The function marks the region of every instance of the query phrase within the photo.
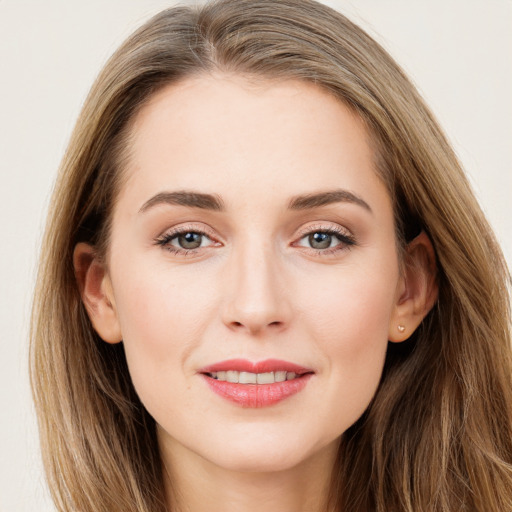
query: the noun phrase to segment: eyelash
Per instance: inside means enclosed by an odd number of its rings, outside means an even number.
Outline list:
[[[308,226],[300,235],[299,240],[292,245],[296,246],[302,240],[307,237],[317,233],[320,233],[331,236],[336,238],[340,243],[334,247],[322,249],[316,249],[311,247],[297,246],[302,247],[307,250],[314,251],[316,255],[325,256],[333,255],[341,251],[349,250],[357,244],[355,237],[347,232],[347,230],[337,226],[328,228],[318,225],[316,226]]]
[[[334,254],[340,251],[349,250],[357,243],[355,238],[344,230],[337,227],[326,228],[321,226],[312,226],[302,232],[297,241],[291,245],[312,251],[317,255],[326,256]],[[206,230],[195,227],[190,227],[184,226],[165,233],[154,240],[155,244],[162,247],[171,253],[182,256],[192,255],[198,252],[202,247],[191,249],[180,248],[172,246],[171,242],[181,235],[185,235],[191,233],[199,235],[207,238],[213,243],[209,246],[218,244],[210,233],[206,232]],[[298,244],[302,239],[317,233],[321,233],[330,236],[335,237],[340,243],[334,247],[322,249],[309,248]]]
[[[171,245],[172,241],[181,235],[185,235],[191,233],[205,237],[212,241],[214,245],[218,244],[210,233],[206,232],[206,230],[192,226],[183,226],[167,232],[155,239],[155,244],[161,246],[166,250],[173,254],[184,256],[195,254],[201,247],[193,249],[178,248]]]

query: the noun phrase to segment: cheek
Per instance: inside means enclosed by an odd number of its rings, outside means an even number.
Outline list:
[[[120,265],[116,274],[124,277],[117,281],[115,289],[115,300],[123,337],[123,341],[127,360],[133,382],[140,396],[150,400],[156,390],[182,385],[178,379],[178,375],[183,375],[184,363],[202,338],[202,333],[211,308],[210,301],[204,289],[204,283],[200,280],[180,279],[180,272],[172,271],[167,267],[133,261],[125,268]],[[139,269],[135,273],[132,269]]]
[[[331,421],[340,431],[344,431],[359,418],[366,408],[374,395],[381,378],[388,341],[389,323],[394,304],[394,293],[399,271],[394,272],[392,266],[385,272],[370,273],[367,269],[351,268],[339,273],[339,277],[330,279],[328,286],[313,288],[311,292],[303,295],[301,301],[305,307],[302,314],[304,328],[315,342],[318,351],[324,358],[326,376],[333,386],[326,388],[328,396],[318,397],[326,404],[330,404],[331,410],[325,409],[325,421]]]
[[[124,338],[131,338],[144,341],[144,346],[158,345],[161,341],[168,346],[170,342],[180,330],[198,329],[200,325],[198,321],[202,311],[206,311],[208,304],[208,297],[205,293],[204,281],[200,279],[190,279],[190,275],[164,264],[153,264],[134,258],[132,262],[127,262],[124,270],[122,265],[118,267],[117,275],[122,276],[116,283],[115,300]]]
[[[382,343],[382,339],[387,340],[389,324],[395,301],[395,292],[398,280],[398,266],[390,256],[388,264],[381,262],[373,265],[367,264],[350,265],[322,274],[310,274],[309,280],[296,293],[301,296],[297,303],[300,308],[302,302],[303,315],[311,319],[313,328],[320,330],[319,341],[339,351],[364,351],[375,343]]]

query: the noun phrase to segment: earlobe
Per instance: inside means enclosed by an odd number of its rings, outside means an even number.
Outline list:
[[[396,295],[394,309],[390,321],[388,339],[393,342],[399,342],[407,340],[413,333],[435,304],[438,294],[437,270],[435,253],[431,241],[425,232],[421,232],[418,236],[407,245],[404,256],[403,269]]]
[[[108,343],[114,344],[122,341],[122,336],[114,300],[111,282],[105,266],[97,257],[92,246],[85,243],[78,243],[75,247],[73,255],[74,270],[82,300],[92,324],[99,336]]]

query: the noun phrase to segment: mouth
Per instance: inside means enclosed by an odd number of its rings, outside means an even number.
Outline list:
[[[302,391],[314,374],[313,370],[289,362],[276,360],[267,360],[255,363],[245,360],[238,359],[220,362],[204,368],[198,372],[204,379],[212,391],[221,397],[239,406],[255,408],[264,407],[276,404]]]

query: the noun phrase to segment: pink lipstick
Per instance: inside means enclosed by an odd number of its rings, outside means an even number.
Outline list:
[[[232,359],[213,364],[203,368],[198,371],[212,390],[220,396],[242,407],[258,408],[273,405],[301,391],[307,384],[310,378],[314,374],[313,370],[289,362],[273,359],[256,362],[240,359]]]

